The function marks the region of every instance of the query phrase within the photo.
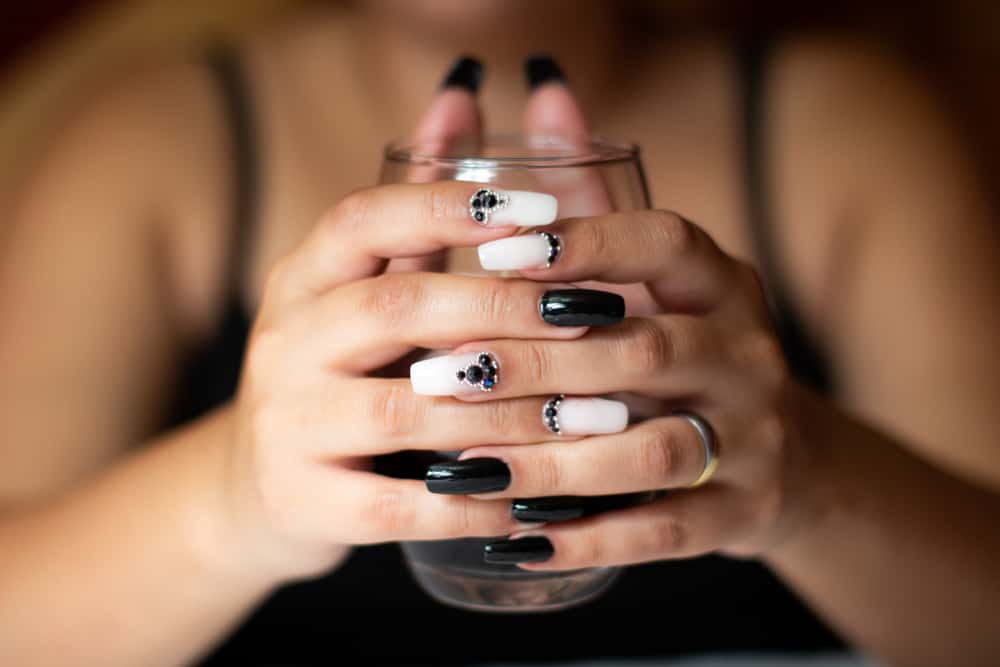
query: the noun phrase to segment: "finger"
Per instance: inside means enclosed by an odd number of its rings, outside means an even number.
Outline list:
[[[454,61],[442,80],[439,90],[430,106],[415,128],[411,151],[426,156],[445,155],[454,146],[465,142],[479,143],[482,131],[482,120],[477,98],[483,75],[483,67],[478,60],[464,56]],[[438,167],[425,161],[414,160],[407,163],[405,175],[397,177],[390,172],[397,166],[387,158],[383,182],[387,180],[414,183],[424,183],[446,179],[447,175]],[[386,271],[397,272],[439,270],[442,258],[440,253],[418,257],[396,258],[389,261]]]
[[[387,351],[394,353],[400,348],[446,349],[471,340],[482,340],[494,334],[510,338],[571,339],[583,335],[587,330],[586,319],[570,323],[546,321],[539,315],[539,303],[552,291],[552,286],[524,280],[425,273],[415,274],[388,274],[344,285],[317,302],[316,307],[294,312],[283,324],[280,331],[284,349],[292,357],[316,367],[317,362],[350,372],[368,371],[392,360]],[[607,294],[618,316],[595,319],[593,327],[619,322],[624,313],[624,303],[618,295]],[[561,289],[560,294],[572,294],[573,290]],[[446,380],[455,380],[452,372]]]
[[[454,451],[488,443],[510,445],[541,442],[555,437],[543,419],[546,399],[537,397],[477,403],[466,403],[414,394],[407,380],[360,378],[349,399],[332,405],[326,401],[311,401],[317,414],[309,424],[330,424],[330,430],[310,426],[311,435],[306,435],[309,450],[322,457],[342,457],[383,454],[403,450]],[[592,398],[569,399],[560,407],[564,437],[575,437],[596,433],[622,431],[627,424],[628,410],[624,403]]]
[[[337,517],[341,519],[335,534],[330,535],[331,539],[345,543],[364,544],[394,541],[482,537],[507,534],[520,528],[511,515],[509,503],[502,501],[483,501],[457,496],[439,496],[428,493],[422,481],[390,479],[373,473],[353,471],[333,473],[327,470],[314,483],[302,486],[309,491],[308,505],[310,516],[301,520],[313,522],[312,529],[329,535]]]
[[[732,374],[725,372],[732,366],[723,336],[714,322],[699,317],[686,315],[665,315],[648,318],[630,318],[615,326],[590,330],[589,334],[574,340],[496,340],[460,346],[453,354],[422,362],[411,367],[411,378],[415,392],[436,395],[450,394],[466,400],[478,400],[559,394],[595,395],[631,391],[659,398],[699,398]],[[484,393],[476,383],[455,383],[455,374],[476,360],[476,354],[488,352],[498,365],[497,381]]]
[[[590,144],[590,132],[583,112],[567,85],[563,71],[549,54],[539,53],[525,60],[525,75],[531,93],[523,117],[523,126],[526,134],[560,138],[568,149],[574,149],[577,154],[587,154]],[[540,184],[559,198],[563,216],[597,215],[611,211],[611,204],[605,183],[598,169],[592,166],[574,166],[556,170],[541,170],[538,175]]]
[[[488,242],[479,249],[480,258],[497,270],[521,270],[523,275],[534,279],[571,282],[591,280],[613,283],[646,283],[662,308],[676,312],[703,312],[719,305],[747,278],[744,265],[729,256],[698,226],[673,213],[664,211],[641,211],[563,221],[547,227],[538,234]],[[537,261],[545,253],[545,262]],[[559,251],[551,257],[553,247]]]
[[[623,565],[667,559],[692,557],[710,552],[740,537],[748,522],[735,490],[719,485],[712,485],[694,490],[674,492],[660,499],[631,508],[598,515],[577,521],[549,524],[543,529],[532,530],[512,535],[512,539],[487,545],[486,560],[493,563],[516,563],[529,570],[570,570],[588,567]]]
[[[551,442],[529,445],[509,446],[489,445],[465,450],[459,459],[495,459],[503,462],[509,471],[510,482],[503,490],[483,497],[536,498],[555,496],[604,496],[653,490],[686,488],[700,478],[706,466],[706,450],[699,434],[687,419],[675,415],[646,421],[619,434],[589,437],[573,443]],[[739,464],[740,453],[727,448],[725,455],[725,470],[717,470],[712,479],[721,479]]]
[[[278,275],[277,293],[272,296],[286,303],[317,296],[340,284],[380,273],[387,259],[426,255],[447,247],[468,246],[512,234],[517,226],[547,224],[555,219],[557,210],[556,199],[549,194],[518,191],[498,191],[498,196],[506,197],[508,202],[502,213],[491,216],[486,224],[478,223],[470,212],[470,202],[482,186],[468,182],[447,181],[428,184],[397,184],[359,190],[345,197],[323,217],[306,240],[285,262]]]

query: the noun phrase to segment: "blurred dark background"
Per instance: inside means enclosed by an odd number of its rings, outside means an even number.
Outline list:
[[[304,4],[305,0],[206,0],[182,3],[172,0],[35,0],[2,9],[0,60],[0,198],[13,184],[23,157],[32,153],[31,145],[92,80],[138,51],[151,57],[186,46],[210,34],[237,34],[259,28]],[[698,28],[719,29],[735,33],[804,31],[833,29],[860,33],[897,51],[939,94],[965,132],[970,150],[979,158],[992,192],[1000,193],[1000,86],[1000,3],[993,0],[953,0],[946,2],[875,3],[856,0],[834,3],[686,0],[671,3],[679,8],[678,17]],[[656,2],[639,3],[655,7]]]

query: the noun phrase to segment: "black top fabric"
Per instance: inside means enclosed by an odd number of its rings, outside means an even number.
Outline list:
[[[630,567],[608,593],[593,603],[556,614],[494,615],[462,611],[436,604],[415,585],[395,544],[356,549],[345,565],[325,578],[286,587],[275,594],[207,658],[204,664],[325,664],[368,665],[471,664],[504,661],[564,661],[614,657],[669,656],[711,651],[808,651],[841,647],[840,641],[762,565],[713,556]],[[235,186],[232,301],[223,315],[216,340],[192,355],[186,379],[179,388],[175,423],[189,420],[233,396],[250,320],[240,297],[239,280],[246,262],[247,241],[254,225],[259,160],[254,132],[252,97],[234,52],[215,48],[207,60],[231,131]],[[823,390],[829,389],[829,374],[805,332],[782,285],[780,267],[768,226],[766,144],[763,108],[767,50],[759,44],[744,49],[740,57],[744,94],[746,178],[753,238],[789,362],[801,377]]]

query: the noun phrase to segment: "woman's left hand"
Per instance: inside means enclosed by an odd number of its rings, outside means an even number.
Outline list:
[[[494,259],[491,268],[518,269],[525,277],[547,281],[643,284],[658,307],[658,314],[627,318],[618,325],[594,329],[581,339],[569,341],[494,340],[463,347],[458,352],[490,351],[500,363],[501,379],[491,393],[465,393],[460,398],[473,401],[537,396],[540,414],[552,395],[582,396],[626,392],[658,400],[665,408],[662,415],[633,425],[619,433],[573,440],[559,435],[538,444],[477,447],[464,452],[460,460],[491,459],[481,464],[498,468],[497,458],[509,468],[509,486],[484,498],[511,497],[521,518],[552,518],[542,527],[514,535],[510,541],[491,545],[486,558],[541,570],[635,563],[719,551],[734,555],[756,555],[778,542],[806,515],[807,503],[799,491],[805,487],[809,459],[799,436],[801,421],[793,411],[800,388],[791,380],[755,269],[725,254],[701,228],[668,211],[643,211],[567,220],[543,229],[559,238],[561,250],[549,269],[523,269],[532,256],[531,244],[549,241],[544,235],[514,237],[493,242],[480,256]],[[670,490],[649,503],[562,522],[552,520],[580,516],[586,497],[649,491]],[[674,411],[697,415],[710,425],[716,441],[717,467],[708,480],[702,479],[708,463],[705,442],[690,420]],[[455,464],[442,464],[433,474],[451,475]]]

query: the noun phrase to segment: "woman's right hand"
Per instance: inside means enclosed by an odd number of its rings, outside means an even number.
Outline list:
[[[472,403],[413,394],[409,379],[372,378],[369,374],[415,348],[437,349],[486,338],[566,339],[581,336],[585,329],[552,327],[540,318],[537,305],[547,286],[533,281],[421,273],[382,273],[388,259],[423,256],[448,247],[470,246],[513,234],[517,227],[475,224],[469,213],[470,196],[480,187],[473,183],[445,182],[419,185],[390,185],[358,191],[344,199],[319,222],[311,236],[272,270],[251,336],[237,399],[231,448],[226,457],[223,486],[240,561],[281,580],[317,574],[335,565],[354,544],[508,534],[520,527],[511,517],[509,502],[428,494],[424,482],[389,478],[370,472],[370,457],[399,450],[459,450],[482,444],[511,444],[538,441],[547,437],[535,399]],[[554,200],[549,213],[524,211],[519,222],[549,223],[554,215]]]

